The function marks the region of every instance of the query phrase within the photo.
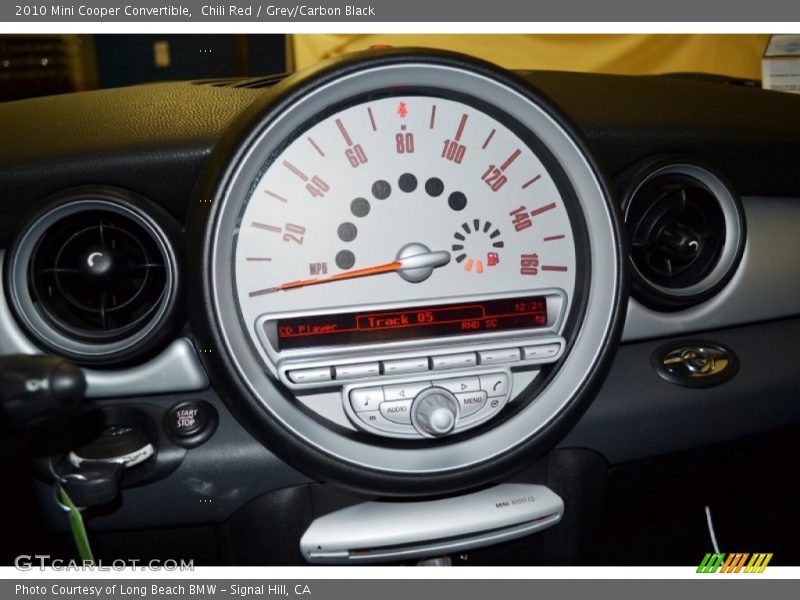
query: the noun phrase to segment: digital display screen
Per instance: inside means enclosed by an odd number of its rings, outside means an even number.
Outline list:
[[[371,311],[281,319],[276,322],[277,330],[278,350],[301,348],[410,340],[448,336],[543,327],[547,325],[547,304],[544,296],[503,299],[391,310]]]

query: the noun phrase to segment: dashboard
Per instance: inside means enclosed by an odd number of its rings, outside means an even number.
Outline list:
[[[0,246],[3,250],[0,353],[10,361],[0,372],[24,388],[3,406],[7,426],[57,428],[37,460],[36,479],[43,512],[53,528],[64,528],[51,483],[67,482],[93,506],[125,501],[94,519],[98,529],[116,530],[224,522],[266,494],[319,481],[355,499],[309,517],[299,547],[307,562],[379,561],[429,555],[445,538],[458,541],[447,549],[485,546],[489,528],[512,540],[558,524],[571,500],[536,479],[518,479],[554,451],[588,450],[606,465],[620,465],[764,433],[800,422],[792,331],[799,330],[797,229],[800,225],[799,97],[756,89],[745,82],[693,76],[631,77],[505,70],[465,56],[427,50],[381,49],[334,60],[286,77],[164,83],[0,104]],[[501,506],[508,495],[540,499],[511,520],[473,517],[480,502]],[[381,528],[385,500],[407,514],[408,530],[361,535]],[[422,508],[460,521],[433,535],[413,526]],[[102,472],[104,495],[83,485],[87,473]],[[37,413],[13,403],[26,394],[36,396]],[[342,532],[355,521],[364,522],[363,532]],[[156,501],[166,493],[174,500],[168,509]],[[24,361],[46,353],[52,362]],[[32,389],[34,375],[50,383]]]

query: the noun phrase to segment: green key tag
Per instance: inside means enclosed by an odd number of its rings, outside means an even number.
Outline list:
[[[60,484],[58,487],[58,494],[60,502],[68,509],[68,518],[74,542],[80,558],[85,563],[93,564],[94,560],[84,522],[83,517],[78,507],[74,503]]]

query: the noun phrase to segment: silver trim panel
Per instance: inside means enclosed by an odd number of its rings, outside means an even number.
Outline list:
[[[160,354],[146,363],[118,371],[101,371],[84,369],[87,380],[87,397],[91,398],[132,396],[178,392],[198,391],[207,388],[209,384],[208,378],[198,358],[192,342],[186,338],[180,338],[175,340]]]
[[[146,363],[125,369],[103,371],[91,369],[83,369],[87,382],[87,398],[110,398],[139,395],[197,391],[207,388],[209,384],[208,378],[201,364],[191,341],[186,338],[180,338],[175,340],[157,356]],[[13,316],[7,303],[3,284],[4,250],[0,249],[0,356],[11,354],[43,354],[42,350],[35,345],[24,333]]]
[[[425,557],[470,549],[519,538],[555,525],[561,520],[564,509],[563,500],[546,486],[527,484],[503,484],[463,496],[420,502],[367,502],[339,510],[314,520],[301,538],[300,551],[308,562],[322,564],[369,563]]]
[[[7,297],[5,291],[5,280],[3,271],[4,271],[6,250],[0,249],[0,355],[17,354],[41,354],[42,352],[25,334],[18,325],[7,302]]]
[[[503,83],[468,69],[410,61],[401,63],[367,67],[322,84],[305,94],[302,99],[270,119],[241,154],[218,194],[210,227],[211,309],[215,324],[222,332],[221,352],[225,352],[236,371],[236,377],[284,429],[313,448],[352,466],[363,466],[373,471],[411,475],[440,474],[487,462],[527,442],[559,415],[580,389],[604,352],[613,324],[621,274],[617,233],[606,194],[584,152],[554,118],[538,104]],[[382,447],[343,435],[311,417],[293,400],[275,392],[275,365],[263,345],[253,352],[251,326],[243,327],[238,317],[236,292],[232,285],[232,241],[243,200],[267,157],[301,125],[335,103],[375,90],[406,86],[422,87],[429,86],[482,98],[512,118],[529,126],[562,167],[581,205],[587,228],[587,242],[592,267],[587,285],[587,306],[572,349],[562,359],[559,376],[548,381],[535,400],[521,408],[516,415],[473,438],[422,448]]]
[[[800,287],[800,244],[797,234],[800,229],[800,198],[787,198],[745,197],[742,201],[748,227],[744,253],[737,271],[729,283],[715,296],[702,304],[677,312],[660,312],[646,307],[633,299],[629,302],[623,340],[628,342],[674,335],[680,335],[792,316],[800,314],[800,303],[796,292]]]

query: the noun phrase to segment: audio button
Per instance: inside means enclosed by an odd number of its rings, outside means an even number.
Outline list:
[[[411,407],[413,399],[403,400],[387,402],[383,402],[380,406],[380,412],[383,417],[392,422],[402,424],[411,424]]]

